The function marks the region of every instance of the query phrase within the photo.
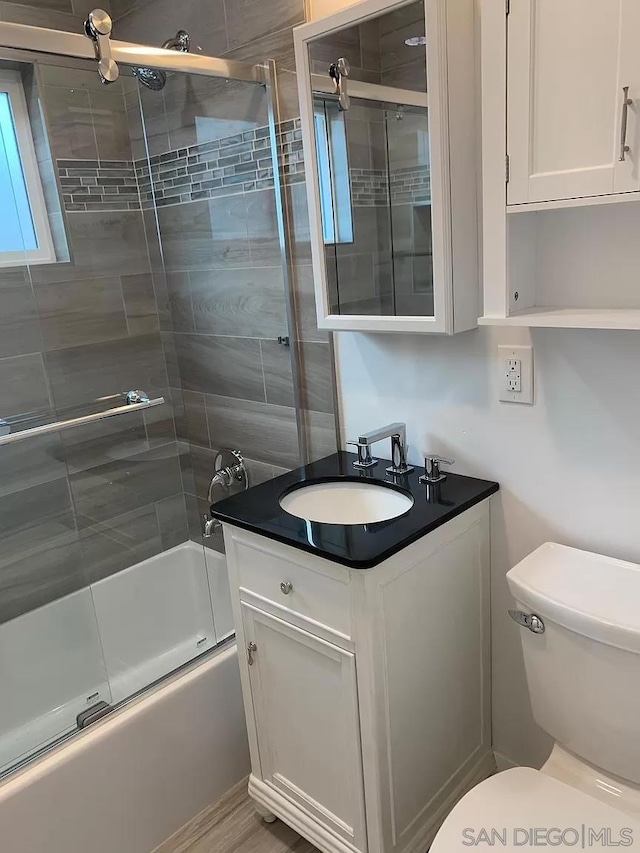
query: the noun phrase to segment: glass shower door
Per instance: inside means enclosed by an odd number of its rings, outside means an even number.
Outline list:
[[[143,215],[133,149],[142,118],[125,96],[139,84],[126,75],[109,89],[101,85],[94,67],[54,61],[14,64],[30,143],[20,146],[22,174],[37,178],[49,239],[35,240],[19,216],[17,170],[8,179],[17,191],[2,196],[3,216],[21,224],[23,243],[19,256],[0,253],[0,538],[0,773],[77,728],[77,716],[102,704],[114,705],[217,644],[205,564],[199,546],[191,542],[185,499],[182,448],[176,439],[176,420],[161,333],[154,267],[160,248]],[[3,445],[2,436],[124,406],[126,392],[138,389],[165,404]]]
[[[179,401],[178,436],[187,461],[183,471],[192,539],[204,546],[218,640],[233,634],[229,588],[221,530],[203,540],[202,519],[210,512],[209,487],[219,451],[232,448],[243,455],[252,486],[300,464],[296,413],[285,289],[269,128],[268,93],[263,85],[169,72],[161,91],[140,87],[135,95],[141,102],[150,167],[141,173],[143,205],[148,222],[154,222],[161,250],[156,277],[165,289],[161,318],[164,344],[168,359],[172,399]],[[292,172],[296,145],[292,126],[277,127],[281,165],[286,181]],[[234,484],[230,489],[215,485],[211,498],[215,502],[243,486]]]

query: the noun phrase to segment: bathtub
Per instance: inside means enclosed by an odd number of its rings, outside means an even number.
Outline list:
[[[209,551],[205,565],[202,549],[193,543],[185,543],[81,591],[0,627],[0,647],[13,652],[0,657],[0,685],[28,671],[37,689],[20,693],[23,706],[6,691],[0,706],[0,765],[21,752],[26,753],[74,730],[77,710],[103,700],[115,705],[180,666],[181,670],[124,704],[101,721],[66,740],[0,781],[0,847],[4,853],[123,853],[147,853],[249,772],[248,749],[224,558]],[[209,652],[190,664],[185,662],[209,648]],[[208,595],[215,603],[213,618]]]

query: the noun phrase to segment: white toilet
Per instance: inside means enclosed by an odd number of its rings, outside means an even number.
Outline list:
[[[518,610],[511,613],[522,625],[522,645],[533,713],[538,724],[556,740],[551,756],[540,771],[529,768],[515,768],[497,774],[472,789],[449,814],[431,846],[431,853],[447,853],[468,847],[510,849],[560,846],[581,849],[615,846],[640,848],[640,566],[552,543],[544,544],[506,574]]]

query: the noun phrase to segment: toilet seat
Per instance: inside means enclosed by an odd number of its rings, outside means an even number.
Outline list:
[[[634,846],[640,843],[640,822],[631,816],[539,771],[529,768],[514,768],[497,774],[476,786],[456,805],[443,824],[431,845],[431,853],[459,853],[465,849],[480,851],[494,849],[524,853],[540,846],[580,850],[610,846]]]

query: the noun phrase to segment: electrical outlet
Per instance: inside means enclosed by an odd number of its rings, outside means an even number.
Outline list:
[[[506,402],[533,404],[533,351],[531,346],[498,346],[498,362],[500,389],[499,400]]]
[[[511,392],[522,392],[521,379],[521,359],[509,358],[507,361],[507,371],[506,375],[507,383],[507,390]]]

